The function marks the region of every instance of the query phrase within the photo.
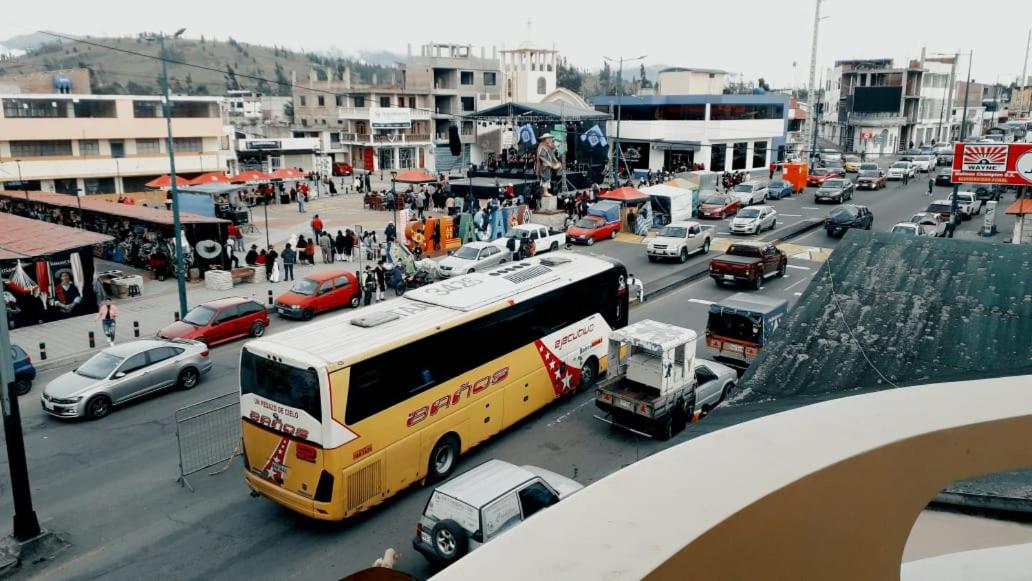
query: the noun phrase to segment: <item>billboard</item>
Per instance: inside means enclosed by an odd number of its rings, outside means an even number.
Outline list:
[[[1032,143],[992,144],[966,144],[960,143],[955,146],[952,171],[952,182],[957,183],[970,183],[1032,186]]]
[[[377,129],[406,129],[411,127],[411,110],[407,108],[373,107],[369,109],[369,117],[372,128]]]
[[[58,252],[44,256],[0,260],[0,276],[3,282],[3,298],[7,307],[9,328],[19,328],[98,312],[98,299],[94,285],[94,248],[90,246]],[[54,336],[60,335],[62,329],[54,328]]]
[[[853,97],[852,111],[859,113],[899,113],[902,106],[902,86],[859,86],[854,88]]]

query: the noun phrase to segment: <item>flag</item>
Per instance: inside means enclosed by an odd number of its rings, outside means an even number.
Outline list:
[[[581,135],[581,140],[586,142],[593,147],[603,146],[607,146],[607,140],[604,134],[598,125],[596,124]]]
[[[528,143],[536,146],[537,140],[533,127],[529,124],[525,124],[519,127],[518,132],[520,142]]]

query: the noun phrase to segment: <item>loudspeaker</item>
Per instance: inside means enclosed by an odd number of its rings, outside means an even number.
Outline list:
[[[569,162],[574,160],[578,157],[576,156],[577,140],[577,134],[573,131],[569,131],[566,136],[566,155],[565,157],[566,165],[569,165]]]
[[[462,153],[462,145],[458,127],[452,124],[449,128],[449,147],[450,151],[453,156],[460,156]]]

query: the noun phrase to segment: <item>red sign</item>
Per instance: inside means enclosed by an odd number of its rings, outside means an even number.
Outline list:
[[[952,169],[952,182],[957,183],[970,183],[1032,186],[1032,143],[1013,143],[1009,144],[957,144],[955,148],[954,161]]]

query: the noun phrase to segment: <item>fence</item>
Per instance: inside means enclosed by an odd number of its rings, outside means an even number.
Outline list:
[[[175,413],[176,435],[179,454],[179,483],[193,491],[192,487],[185,477],[224,462],[228,462],[241,452],[239,392],[232,392],[178,409]]]

